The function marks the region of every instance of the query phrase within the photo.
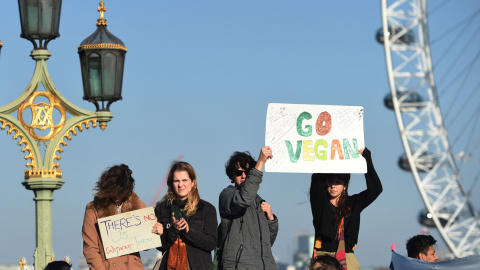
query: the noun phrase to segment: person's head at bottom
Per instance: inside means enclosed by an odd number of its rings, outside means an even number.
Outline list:
[[[434,244],[436,244],[436,240],[432,236],[428,235],[417,235],[410,238],[407,242],[406,246],[408,257],[417,259],[430,262],[434,262],[439,259],[435,252]]]
[[[318,255],[317,257],[313,258],[312,259],[309,268],[309,270],[343,270],[343,267],[337,259],[329,255]]]
[[[52,261],[46,266],[44,270],[71,270],[71,264],[65,261]]]

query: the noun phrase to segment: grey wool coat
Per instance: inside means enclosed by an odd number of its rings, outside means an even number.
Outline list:
[[[251,270],[260,269],[277,269],[276,264],[271,249],[275,241],[279,227],[278,219],[275,215],[272,221],[267,219],[265,213],[261,210],[260,205],[264,200],[257,194],[262,180],[263,173],[254,168],[250,171],[242,187],[229,186],[222,191],[219,197],[219,210],[221,218],[219,241],[225,240],[223,247],[223,251],[222,260],[220,264],[221,269],[247,269]],[[227,234],[230,221],[232,222],[229,233]]]

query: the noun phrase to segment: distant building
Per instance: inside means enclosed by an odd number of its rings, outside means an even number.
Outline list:
[[[277,270],[292,270],[288,267],[291,267],[287,264],[282,262],[280,262],[276,260],[277,268]],[[293,270],[295,270],[294,268]]]
[[[296,270],[308,270],[310,260],[313,252],[314,242],[314,233],[303,233],[295,236],[294,239],[294,245],[295,249],[293,255],[293,263]]]

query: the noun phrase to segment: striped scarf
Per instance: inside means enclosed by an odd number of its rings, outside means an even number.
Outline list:
[[[339,235],[339,243],[337,251],[335,255],[335,258],[340,262],[343,267],[344,270],[347,270],[347,265],[345,249],[344,230],[344,219],[343,217],[340,223],[338,235]]]

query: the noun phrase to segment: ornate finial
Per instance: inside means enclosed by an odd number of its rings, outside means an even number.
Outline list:
[[[101,0],[99,4],[100,5],[97,9],[100,13],[100,17],[97,21],[97,26],[103,25],[107,26],[106,19],[104,17],[104,12],[106,12],[106,8],[103,0]]]
[[[21,261],[19,263],[21,269],[23,270],[25,265],[26,265],[25,259],[22,257]]]

